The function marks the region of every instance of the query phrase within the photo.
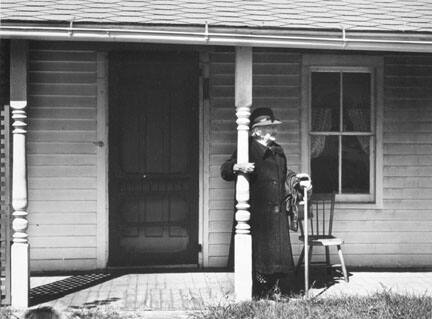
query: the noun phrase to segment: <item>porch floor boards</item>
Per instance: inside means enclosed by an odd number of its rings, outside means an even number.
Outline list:
[[[31,277],[31,305],[38,307],[44,305],[53,307],[59,310],[83,308],[106,307],[124,311],[136,311],[140,312],[155,311],[184,311],[199,310],[208,305],[215,305],[226,304],[233,301],[233,273],[210,272],[206,273],[162,273],[107,275],[98,276],[93,274],[64,277]],[[330,297],[360,295],[368,295],[381,291],[390,291],[395,293],[432,296],[432,272],[351,272],[349,284],[340,277],[325,281],[311,273],[313,284],[310,295],[325,298]],[[296,282],[284,283],[290,285],[297,286],[299,294],[303,288],[302,273]]]
[[[152,311],[192,310],[201,309],[206,305],[223,303],[232,297],[233,288],[233,273],[152,273],[148,274],[126,274],[118,276],[107,276],[94,281],[93,286],[90,280],[85,280],[85,275],[81,275],[84,279],[73,280],[74,276],[68,277],[31,277],[31,306],[49,305],[57,309],[76,308],[93,308],[97,306],[108,306],[123,310]]]

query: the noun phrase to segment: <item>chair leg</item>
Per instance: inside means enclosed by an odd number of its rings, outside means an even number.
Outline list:
[[[300,268],[302,261],[303,263],[304,255],[304,247],[303,247],[300,255],[298,261],[295,271],[296,275],[297,274]]]
[[[311,262],[313,247],[311,244],[308,248],[309,248],[308,255],[308,261],[310,265]]]
[[[326,260],[327,272],[325,273],[330,274],[331,274],[332,271],[330,262],[330,258],[329,247],[327,246],[325,246],[325,254]]]
[[[310,264],[311,266],[311,261],[312,255],[313,247],[314,246],[310,245],[308,247],[308,271],[309,269],[308,274],[308,285],[307,285],[310,289],[310,282],[311,284],[310,276],[311,278],[310,274],[311,270]],[[306,266],[305,264],[305,268],[306,270]]]
[[[338,253],[340,260],[343,273],[344,277],[346,282],[349,282],[349,280],[345,264],[342,252],[341,247],[340,245],[337,245]]]

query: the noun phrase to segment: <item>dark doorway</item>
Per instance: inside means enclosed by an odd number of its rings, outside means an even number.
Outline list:
[[[110,89],[109,150],[110,242],[110,266],[120,266],[197,264],[198,256],[198,69],[198,56],[193,53],[161,52],[124,52],[110,54]]]

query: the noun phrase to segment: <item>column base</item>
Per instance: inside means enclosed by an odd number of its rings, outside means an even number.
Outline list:
[[[237,301],[248,301],[252,300],[252,238],[250,234],[235,234],[235,245],[234,268],[235,273],[234,276],[235,297]]]
[[[29,247],[30,247],[28,243],[13,243],[11,247],[11,306],[16,309],[23,309],[28,308],[29,304],[29,291],[30,287],[29,264]]]

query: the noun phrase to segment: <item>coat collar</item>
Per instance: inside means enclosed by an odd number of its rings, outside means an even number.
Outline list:
[[[274,142],[267,146],[265,146],[260,143],[253,138],[251,138],[251,143],[258,151],[260,155],[261,153],[262,158],[264,158],[269,155],[272,154],[278,154],[283,155],[284,153],[282,147],[278,144]]]

